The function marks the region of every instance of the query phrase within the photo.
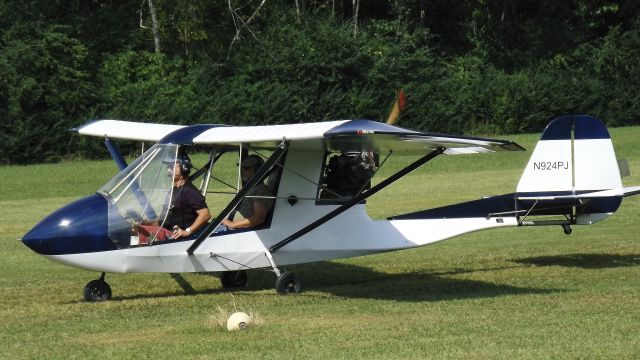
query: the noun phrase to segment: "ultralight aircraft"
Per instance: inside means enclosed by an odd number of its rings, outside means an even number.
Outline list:
[[[507,194],[374,220],[365,211],[366,199],[439,155],[459,155],[500,151],[523,151],[522,147],[513,141],[419,132],[371,120],[346,120],[285,125],[259,126],[194,125],[185,126],[98,119],[75,129],[79,134],[104,138],[106,145],[121,171],[94,194],[74,202],[52,213],[23,236],[22,241],[35,252],[57,262],[102,273],[101,277],[88,283],[84,290],[85,301],[101,301],[111,299],[111,290],[105,279],[105,273],[153,272],[179,273],[188,272],[220,272],[223,288],[243,286],[247,281],[247,269],[270,269],[275,273],[277,293],[298,293],[302,291],[302,278],[295,273],[279,271],[280,266],[373,254],[423,246],[474,231],[502,227],[551,225],[560,227],[569,235],[573,225],[589,225],[611,216],[620,206],[622,198],[640,192],[640,186],[623,188],[618,164],[608,130],[598,119],[583,114],[558,117],[548,124],[534,150],[515,191]],[[240,163],[250,153],[261,155],[264,161],[244,186],[229,184],[232,189],[229,202],[197,235],[178,239],[143,239],[131,229],[137,223],[160,213],[164,203],[173,196],[171,179],[167,176],[167,158],[173,163],[184,151],[208,154],[190,177],[203,195],[209,193],[224,156],[235,158],[226,164]],[[216,230],[260,182],[269,190],[272,204],[266,221],[258,227],[244,230]],[[373,186],[371,178],[390,156],[416,155],[420,158]],[[128,165],[113,139],[121,139],[157,142]]]

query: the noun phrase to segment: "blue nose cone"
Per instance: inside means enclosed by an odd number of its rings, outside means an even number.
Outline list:
[[[56,211],[44,219],[26,234],[22,238],[23,243],[37,253],[45,255],[59,255],[106,251],[116,249],[108,234],[108,203],[102,196],[95,194],[74,202]]]

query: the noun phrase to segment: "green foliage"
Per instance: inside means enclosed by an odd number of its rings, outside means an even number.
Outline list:
[[[601,81],[604,89],[608,95],[602,105],[602,111],[607,118],[611,119],[612,123],[616,125],[625,125],[636,124],[639,118],[640,102],[640,91],[638,91],[637,79],[640,79],[640,64],[638,60],[640,56],[640,19],[632,31],[622,32],[620,27],[614,28],[604,39],[601,46],[592,58],[595,73]]]
[[[582,1],[557,2],[551,1],[452,2],[448,1],[380,0],[361,2],[355,35],[352,1],[300,1],[300,14],[291,1],[268,1],[246,27],[244,23],[258,8],[260,1],[232,2],[233,15],[226,2],[172,0],[156,3],[163,54],[155,54],[148,5],[143,3],[29,2],[0,2],[0,163],[26,163],[52,161],[71,156],[95,157],[107,154],[96,140],[70,136],[66,130],[98,117],[183,124],[206,123],[249,124],[289,123],[350,118],[386,119],[399,88],[404,88],[408,103],[399,125],[428,131],[489,134],[539,132],[551,117],[569,113],[586,113],[597,116],[612,126],[638,124],[640,109],[640,96],[635,83],[639,77],[640,7],[633,2]],[[233,39],[239,26],[239,38]]]
[[[183,62],[180,58],[169,59],[164,56],[149,52],[138,52],[128,51],[115,54],[106,58],[98,74],[98,79],[101,84],[100,95],[103,102],[98,108],[99,116],[142,120],[181,124],[193,122],[194,116],[197,120],[198,108],[194,107],[198,102],[193,91],[184,75]]]
[[[86,69],[87,48],[76,39],[69,35],[70,29],[67,27],[35,23],[31,28],[17,26],[13,27],[2,36],[3,50],[0,54],[0,76],[3,80],[0,90],[2,100],[0,114],[4,120],[0,124],[0,163],[23,163],[55,160],[75,147],[68,139],[67,130],[86,115],[96,99],[94,95],[95,84],[90,81]]]

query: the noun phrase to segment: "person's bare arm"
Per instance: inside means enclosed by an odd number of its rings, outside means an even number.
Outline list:
[[[195,210],[198,216],[197,217],[189,228],[192,231],[187,232],[186,229],[179,229],[181,228],[174,229],[173,236],[176,239],[182,237],[187,237],[199,229],[211,218],[211,216],[208,208],[204,208],[199,210]]]
[[[268,213],[268,209],[263,203],[258,201],[253,201],[254,214],[247,218],[241,219],[236,221],[224,220],[222,224],[230,228],[235,229],[250,228],[258,226],[263,224],[265,220]]]

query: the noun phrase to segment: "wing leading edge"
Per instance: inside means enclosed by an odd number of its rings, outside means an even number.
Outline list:
[[[421,154],[430,149],[446,148],[445,154],[463,154],[502,151],[521,151],[525,149],[515,142],[502,140],[474,137],[455,136],[420,132],[401,128],[370,120],[342,120],[338,121],[299,124],[260,126],[217,128],[208,130],[193,139],[193,143],[210,144],[216,143],[233,145],[241,143],[253,145],[259,147],[275,147],[284,138],[291,142],[304,142],[309,144],[320,145],[329,150],[336,151],[362,151],[412,153]]]
[[[80,128],[72,129],[83,135],[101,137],[107,137],[113,139],[118,139],[144,141],[152,141],[157,142],[169,134],[184,127],[183,125],[176,125],[149,123],[136,122],[117,120],[96,120],[78,127]]]
[[[415,131],[368,120],[340,120],[336,121],[295,124],[255,126],[220,126],[204,128],[200,131],[193,131],[191,142],[195,144],[212,144],[237,145],[241,143],[260,148],[275,148],[284,137],[291,142],[297,142],[313,147],[321,146],[331,151],[357,151],[392,152],[411,154],[421,154],[428,150],[446,147],[445,154],[467,154],[500,151],[521,151],[525,149],[513,141],[485,138],[448,135]],[[181,125],[156,124],[113,120],[98,120],[84,125],[76,129],[79,134],[93,136],[146,141],[158,141],[170,134],[186,127]]]
[[[368,120],[350,120],[324,134],[326,146],[331,149],[347,151],[351,148],[360,146],[359,151],[372,151],[385,152],[389,151],[405,153],[423,153],[427,150],[431,150],[439,148],[446,148],[445,154],[465,154],[500,151],[521,151],[525,149],[511,141],[474,137],[470,137],[419,132]]]

